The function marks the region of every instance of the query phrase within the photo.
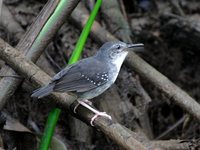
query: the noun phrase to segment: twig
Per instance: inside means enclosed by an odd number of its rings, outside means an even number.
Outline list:
[[[125,18],[127,22],[128,19],[127,14],[125,9],[124,2],[121,0],[118,1],[123,15]]]
[[[4,75],[0,75],[0,77],[7,77],[18,78],[23,79],[23,77],[16,75],[9,75],[11,76]]]
[[[56,69],[61,70],[62,68],[58,65],[59,64],[55,62],[48,52],[47,48],[45,51],[44,51],[46,56],[48,59],[53,65],[54,67],[55,65]]]
[[[184,116],[180,119],[176,122],[176,123],[171,126],[165,131],[162,133],[157,137],[154,139],[161,139],[174,130],[181,124],[184,122],[185,118],[185,116]]]
[[[170,3],[178,15],[182,16],[183,18],[185,15],[185,14],[183,10],[181,8],[179,4],[178,0],[169,0]]]
[[[112,33],[121,40],[125,41],[123,42],[131,43],[131,37],[130,39],[131,32],[130,27],[127,21],[124,17],[120,10],[120,8],[119,4],[117,0],[113,0],[111,1],[107,0],[102,4],[101,13],[102,11],[102,16],[104,19],[107,25],[107,26],[111,32]]]
[[[193,144],[193,142],[184,140],[166,140],[161,141],[152,141],[151,144],[153,145],[157,145],[157,146],[162,148],[166,150],[190,150],[195,149],[197,148],[198,150],[198,146],[197,145],[199,144]]]
[[[49,82],[51,79],[48,75],[37,67],[34,63],[29,60],[23,55],[20,52],[13,48],[2,40],[0,38],[0,58],[4,60],[7,63],[20,74],[28,80],[35,86],[41,85],[39,86],[41,86]],[[131,133],[131,131],[122,126],[121,125],[106,118],[98,117],[94,122],[95,126],[103,132],[109,137],[124,148],[125,149],[135,149],[146,150],[147,148],[139,141],[132,135],[135,133]],[[52,96],[55,102],[61,106],[66,110],[71,110],[69,109],[75,105],[77,104],[73,102],[76,100],[76,97],[70,95],[65,93],[53,93]],[[94,114],[87,109],[87,108],[80,106],[77,109],[77,114],[74,115],[76,115],[82,120],[83,120],[87,123],[89,123],[91,118]]]

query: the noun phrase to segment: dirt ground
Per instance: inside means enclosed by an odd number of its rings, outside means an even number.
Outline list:
[[[145,44],[145,49],[137,54],[177,85],[184,90],[198,102],[200,97],[200,66],[200,1],[196,0],[179,0],[175,1],[171,0],[166,1],[162,0],[118,0],[119,7],[116,11],[120,13],[127,22],[128,28],[123,29],[112,27],[111,19],[106,20],[106,15],[105,6],[103,6],[97,18],[101,25],[115,36],[127,42],[139,42]],[[118,98],[122,100],[121,107],[126,103],[132,105],[123,112],[117,112],[116,120],[127,127],[134,131],[140,130],[144,130],[145,125],[140,121],[141,113],[145,107],[148,120],[148,130],[144,131],[147,137],[152,140],[165,140],[178,139],[189,142],[192,149],[200,149],[198,140],[200,131],[199,121],[191,116],[182,108],[171,100],[173,97],[168,97],[145,79],[124,64],[115,85],[104,94],[94,100],[95,106],[102,110],[105,104],[101,104],[97,99],[105,100]],[[26,82],[20,85],[12,97],[7,101],[5,106],[2,110],[2,117],[0,117],[1,129],[0,146],[5,149],[36,149],[38,138],[35,137],[42,134],[48,114],[53,107],[52,103],[47,98],[36,101],[30,98],[30,96],[34,88]],[[63,144],[69,149],[82,149],[107,150],[122,149],[102,133],[83,124],[77,126],[77,120],[73,119],[68,112],[63,110],[58,123],[55,133],[55,141]],[[70,18],[62,27],[45,50],[37,64],[49,74],[52,75],[57,72],[66,65],[72,51],[79,37],[81,30]],[[20,34],[22,35],[34,20],[47,1],[21,0],[4,0],[3,3],[9,10],[20,27]],[[15,47],[20,38],[7,29],[7,27],[0,24],[0,37],[6,41],[11,45]],[[83,58],[88,57],[96,53],[100,45],[91,37],[88,38],[82,57]],[[144,100],[137,102],[142,99],[141,92],[142,88],[152,101],[148,103]],[[11,122],[8,129],[3,128],[9,117]],[[92,6],[88,0],[84,4],[89,11]],[[120,36],[125,33],[127,36]],[[118,18],[113,14],[113,18]],[[112,108],[114,110],[119,108]]]

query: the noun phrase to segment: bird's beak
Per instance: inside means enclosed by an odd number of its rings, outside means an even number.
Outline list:
[[[136,51],[142,51],[144,47],[144,44],[140,43],[136,43],[138,44],[127,44],[127,49],[133,50]]]
[[[127,48],[143,48],[144,46],[144,44],[140,43],[136,44],[127,44]]]

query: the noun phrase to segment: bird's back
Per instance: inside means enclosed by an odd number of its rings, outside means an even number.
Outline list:
[[[37,90],[32,94],[32,97],[37,97],[41,98],[55,91],[56,92],[74,92],[80,97],[84,97],[88,99],[92,98],[102,93],[101,90],[104,91],[112,84],[111,81],[111,76],[109,67],[107,63],[105,62],[101,62],[93,57],[83,59],[76,63],[72,65],[68,66],[62,70],[53,77],[52,82],[48,84],[48,85]],[[98,88],[101,87],[103,88]]]

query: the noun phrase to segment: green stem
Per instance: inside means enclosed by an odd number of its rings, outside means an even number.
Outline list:
[[[100,7],[102,2],[102,0],[97,0],[97,1],[85,26],[81,34],[70,59],[68,63],[69,64],[70,64],[74,63],[78,61],[81,55],[82,51],[87,39],[91,29],[93,23]],[[44,133],[40,143],[39,150],[48,150],[49,146],[50,143],[55,129],[55,127],[59,118],[61,111],[59,108],[54,108],[50,113],[47,120],[45,127]],[[65,0],[61,0],[60,4],[63,1],[67,1]],[[62,11],[61,9],[60,11]],[[59,5],[58,6],[59,8]]]
[[[61,13],[63,9],[65,9],[66,6],[67,8],[69,0],[60,0],[60,1],[57,6],[55,10],[48,20],[43,27],[39,34],[35,40],[28,53],[27,52],[27,57],[31,57],[33,52],[34,54],[36,49],[37,50],[40,45],[41,45],[45,38],[46,36],[47,38],[48,33],[51,32],[52,27],[55,22],[55,21],[59,20],[56,18],[59,18],[59,16]],[[32,59],[34,59],[33,57]]]
[[[71,57],[69,61],[69,64],[75,63],[80,58],[81,54],[82,51],[86,42],[87,38],[89,34],[93,23],[100,7],[102,2],[102,0],[97,0],[97,1],[88,19],[86,24],[83,29],[78,41],[73,52]]]
[[[43,136],[42,137],[39,147],[39,150],[48,150],[50,144],[54,131],[55,128],[61,112],[61,110],[57,108],[55,108],[49,113],[48,117],[45,127]]]

